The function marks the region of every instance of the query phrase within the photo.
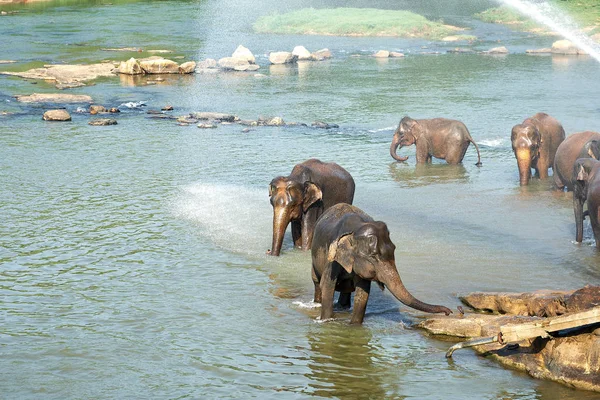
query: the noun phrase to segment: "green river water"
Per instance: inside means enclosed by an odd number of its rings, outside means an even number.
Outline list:
[[[427,336],[412,326],[422,315],[373,287],[363,327],[349,327],[347,312],[337,312],[338,320],[320,324],[311,302],[310,254],[293,249],[289,232],[280,258],[264,255],[271,243],[271,212],[267,187],[272,177],[288,174],[296,163],[314,157],[343,165],[356,180],[355,205],[388,224],[396,248],[396,263],[406,287],[420,300],[456,308],[459,294],[475,291],[525,291],[541,289],[573,289],[600,282],[600,259],[587,224],[583,245],[576,244],[571,194],[552,192],[549,180],[521,188],[510,144],[511,127],[541,110],[559,119],[568,133],[600,129],[600,65],[590,57],[529,56],[525,49],[548,47],[557,37],[538,37],[479,22],[470,16],[491,4],[483,1],[421,1],[413,9],[428,16],[471,28],[480,39],[471,45],[390,38],[258,35],[250,27],[260,14],[308,6],[366,6],[399,9],[417,2],[371,2],[169,1],[62,2],[0,8],[19,12],[0,17],[0,58],[18,62],[0,66],[0,70],[21,70],[50,63],[88,63],[149,55],[146,50],[167,48],[178,61],[229,56],[240,43],[256,54],[261,73],[225,73],[167,77],[151,86],[148,79],[106,78],[68,92],[93,96],[95,103],[122,109],[115,127],[89,127],[90,115],[75,112],[78,105],[67,105],[74,121],[67,123],[45,123],[41,117],[47,106],[16,103],[14,95],[58,92],[52,85],[0,74],[0,399],[215,398],[303,399],[308,398],[517,399],[595,399],[599,396],[509,371],[469,350],[457,352],[451,362],[443,357],[451,343]],[[436,160],[432,166],[415,168],[414,147],[400,152],[410,156],[408,163],[393,163],[388,151],[394,128],[405,114],[417,118],[447,117],[464,121],[481,148],[483,167],[476,168],[476,151],[470,146],[462,166],[453,167]],[[222,125],[212,131],[151,118],[147,110],[155,110],[172,103],[175,116],[195,111],[228,112],[250,120],[264,114],[310,125],[316,119],[340,125],[328,131],[307,126],[259,127],[243,133],[240,125]],[[334,53],[331,60],[270,68],[267,54],[301,45],[313,51],[326,47]],[[484,51],[503,44],[512,52],[505,56],[446,53],[457,45]],[[380,60],[367,56],[380,49],[405,52],[404,58]],[[100,49],[137,46],[145,51],[137,55]],[[146,104],[128,109],[127,102]]]

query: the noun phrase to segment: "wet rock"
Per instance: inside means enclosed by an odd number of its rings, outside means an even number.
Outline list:
[[[243,64],[235,66],[234,67],[233,69],[236,71],[255,71],[259,69],[260,67],[259,65],[255,64]]]
[[[398,58],[405,57],[405,55],[404,53],[391,51],[389,56],[393,58]]]
[[[585,54],[587,53],[581,50],[570,41],[568,40],[558,40],[552,44],[552,54],[572,55],[576,55]]]
[[[271,64],[279,65],[282,64],[286,64],[295,63],[297,59],[291,52],[287,52],[284,51],[280,52],[271,52],[269,55],[269,60]]]
[[[174,109],[172,105],[167,105],[161,108],[162,111],[173,111]]]
[[[88,125],[96,126],[100,126],[117,125],[117,121],[115,119],[105,118],[99,118],[97,119],[89,120]]]
[[[326,129],[339,128],[339,125],[335,124],[331,124],[320,121],[316,121],[311,124],[312,127],[323,129]]]
[[[303,46],[295,46],[292,52],[292,56],[296,56],[298,61],[308,60],[312,60],[312,54]]]
[[[194,118],[190,116],[179,116],[181,117],[177,117],[177,122],[181,123],[190,124],[194,124],[198,122],[198,119]]]
[[[189,74],[195,72],[196,67],[196,63],[193,61],[190,61],[183,63],[179,66],[178,70],[180,74]]]
[[[238,119],[235,115],[231,114],[212,112],[194,112],[190,114],[190,116],[199,120],[213,120],[230,122],[234,122]]]
[[[154,58],[152,57],[149,59],[140,60],[139,64],[145,73],[150,74],[173,74],[180,73],[179,67],[178,63],[168,59],[160,58]]]
[[[499,46],[501,47],[496,47],[491,49],[484,53],[491,54],[509,54],[509,53],[508,49],[504,46]]]
[[[373,54],[373,57],[378,58],[389,58],[390,56],[390,52],[386,50],[380,50]]]
[[[93,101],[91,97],[87,95],[63,94],[53,94],[49,93],[43,94],[34,93],[30,95],[21,95],[15,96],[18,102],[29,103],[92,103]]]
[[[217,128],[217,126],[216,124],[208,123],[201,123],[197,125],[198,128],[205,129],[212,129]]]
[[[241,45],[239,45],[234,52],[231,57],[234,58],[243,60],[247,61],[250,64],[255,64],[255,57],[249,49]]]
[[[119,67],[118,68],[118,73],[122,74],[133,75],[137,75],[144,74],[144,70],[141,67],[138,61],[134,58],[131,58],[128,60],[120,63]]]
[[[249,126],[258,126],[258,121],[252,120],[240,120],[239,123],[240,125]]]
[[[100,105],[91,105],[89,109],[89,113],[93,115],[100,113],[106,113],[107,111],[107,110],[104,106]]]
[[[110,77],[115,76],[115,66],[111,63],[99,63],[88,65],[46,65],[41,68],[37,68],[22,72],[0,71],[1,74],[23,77],[29,79],[38,79],[66,84],[78,82],[84,82],[95,79],[99,77]]]
[[[57,109],[53,110],[50,110],[46,111],[43,115],[43,120],[48,121],[71,121],[71,116],[66,110],[62,109]]]
[[[326,48],[325,48],[317,51],[312,54],[314,59],[317,60],[323,60],[328,59],[332,57],[332,54],[330,50]]]
[[[55,85],[56,88],[60,90],[70,89],[79,87],[86,86],[84,83],[80,82],[75,82],[71,83],[59,83]],[[33,82],[31,83],[35,84],[38,82]]]
[[[108,110],[110,114],[111,113],[118,113],[122,112],[118,109],[119,108],[113,107]]]
[[[265,120],[265,125],[270,126],[281,126],[285,125],[285,124],[284,120],[280,117],[273,117]]]
[[[225,70],[244,70],[244,68],[248,68],[250,64],[247,60],[239,58],[229,57],[226,57],[219,59],[218,63],[219,67]]]

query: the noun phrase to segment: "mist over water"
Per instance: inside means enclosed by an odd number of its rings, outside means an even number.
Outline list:
[[[568,15],[556,7],[544,0],[498,0],[503,3],[517,10],[523,14],[548,27],[565,38],[568,39],[581,49],[585,51],[600,63],[600,46],[596,43],[588,36],[570,19]]]

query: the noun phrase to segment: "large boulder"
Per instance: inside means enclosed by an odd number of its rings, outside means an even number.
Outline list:
[[[568,40],[558,40],[552,44],[552,53],[555,54],[572,55],[585,54],[585,52],[581,50],[570,41]]]
[[[139,64],[145,73],[150,74],[175,74],[180,73],[179,66],[176,62],[167,59],[161,58],[150,57],[149,59],[140,60]]]
[[[269,60],[271,64],[279,65],[280,64],[284,64],[295,63],[297,59],[297,57],[290,52],[287,52],[283,51],[281,52],[271,52],[269,55]]]
[[[53,109],[55,110],[50,110],[46,111],[43,115],[43,120],[48,121],[71,121],[71,116],[66,110],[62,109]]]
[[[128,60],[120,63],[120,64],[117,71],[121,74],[133,75],[137,75],[144,74],[144,71],[137,60],[133,57]]]
[[[234,52],[231,57],[239,59],[246,60],[248,63],[253,64],[255,63],[255,57],[249,49],[241,45],[239,45]]]
[[[312,54],[303,46],[295,46],[292,52],[292,55],[297,57],[297,60],[301,61],[313,59]]]

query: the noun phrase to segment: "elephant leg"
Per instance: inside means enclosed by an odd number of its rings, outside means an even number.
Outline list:
[[[344,309],[349,309],[351,305],[351,293],[349,292],[341,292],[338,299],[338,306]]]
[[[301,246],[302,250],[307,250],[311,248],[313,235],[315,226],[319,215],[319,211],[317,207],[311,207],[303,214],[302,221],[302,229]]]
[[[460,164],[462,161],[465,155],[469,145],[469,141],[461,143],[450,146],[446,149],[446,159],[445,157],[447,163],[453,165]]]
[[[295,220],[291,222],[292,238],[293,238],[294,246],[299,248],[302,247],[302,226],[300,221]]]
[[[431,154],[430,150],[428,146],[428,141],[424,138],[420,138],[420,140],[417,140],[416,145],[416,163],[419,164],[426,163],[430,163],[431,161]]]
[[[333,263],[329,263],[326,267],[321,276],[320,284],[321,298],[321,319],[322,321],[333,318],[333,306],[334,302],[335,288],[337,281],[337,272],[334,267]]]
[[[353,324],[362,324],[366,310],[366,306],[368,301],[370,290],[371,285],[371,281],[356,277],[355,282],[356,289],[354,301],[354,307],[350,323]]]
[[[321,303],[322,301],[322,296],[319,279],[317,277],[315,272],[314,265],[313,266],[311,273],[312,271],[312,278],[314,285],[314,297],[313,302],[316,303]]]

